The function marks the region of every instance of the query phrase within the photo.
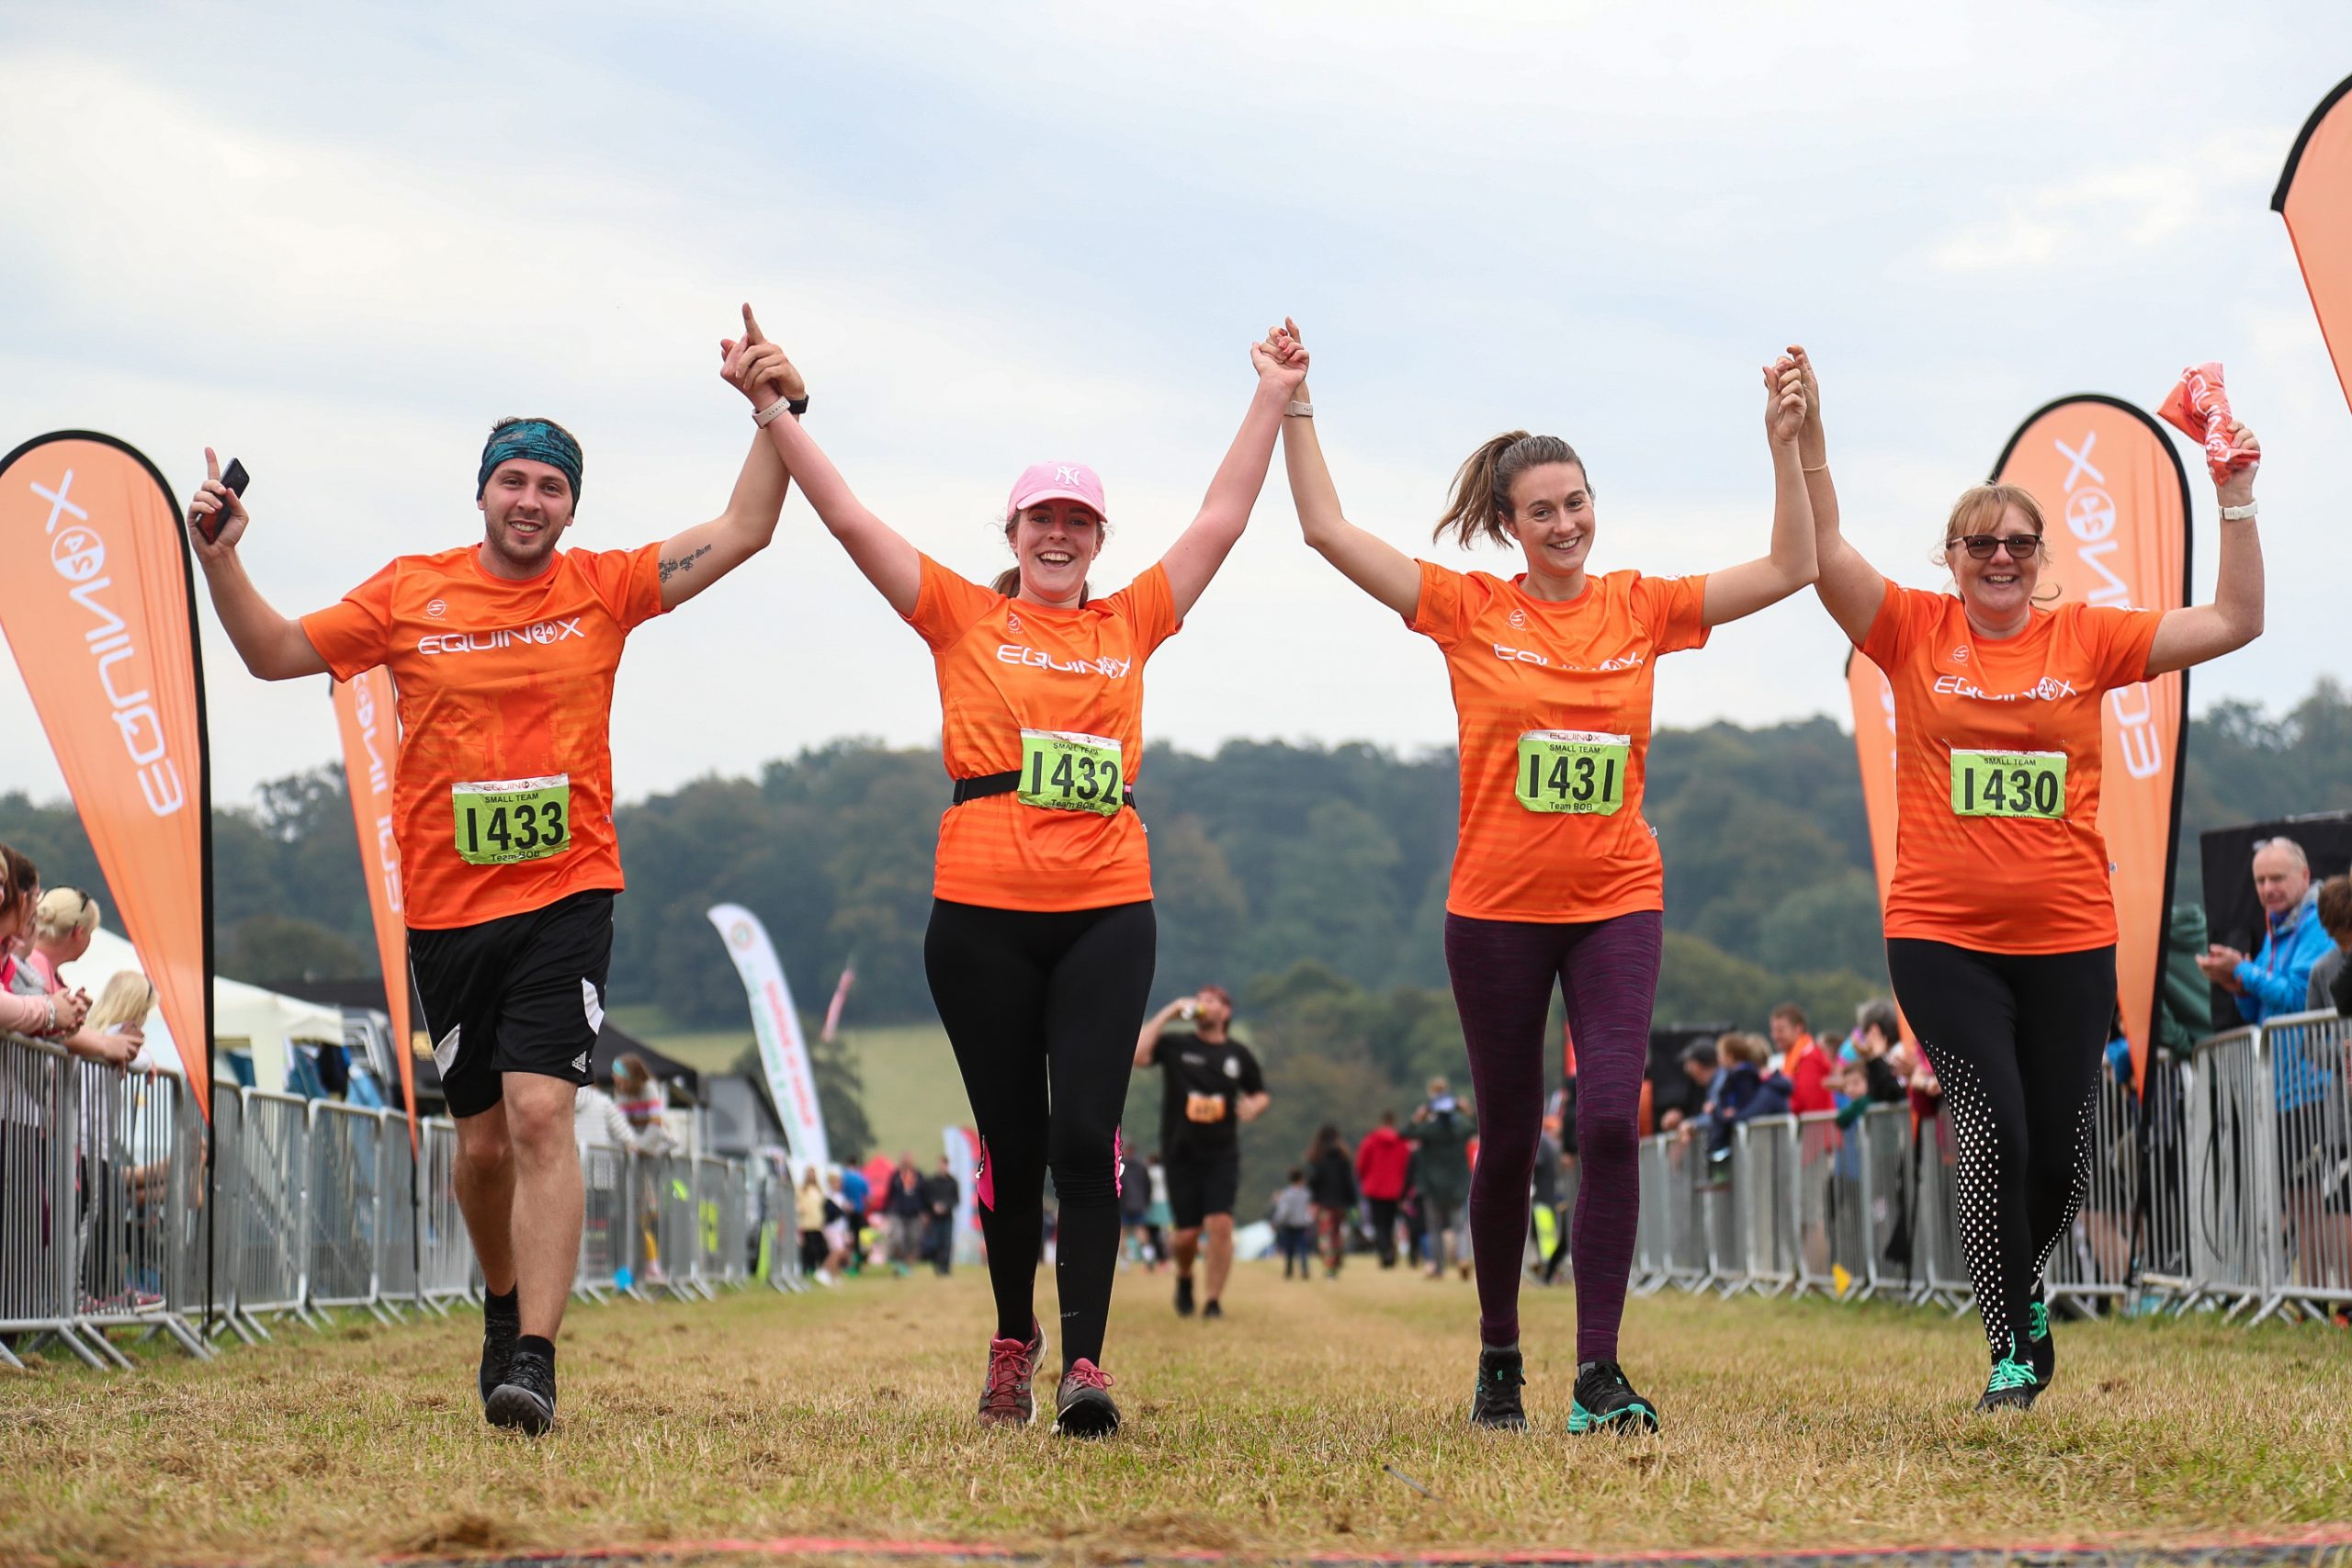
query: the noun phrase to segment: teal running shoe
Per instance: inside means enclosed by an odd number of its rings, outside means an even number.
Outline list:
[[[1660,1425],[1655,1407],[1631,1386],[1616,1360],[1589,1362],[1579,1368],[1567,1429],[1572,1436],[1604,1430],[1622,1432],[1636,1431],[1656,1432]]]
[[[1501,1349],[1482,1347],[1469,1418],[1473,1426],[1492,1430],[1524,1431],[1528,1425],[1520,1391],[1525,1382],[1522,1356],[1516,1348]]]
[[[2049,1312],[2046,1303],[2036,1299],[2029,1306],[2028,1359],[2034,1371],[2037,1393],[2046,1390],[2054,1379],[2056,1355]]]
[[[2009,1408],[2030,1409],[2041,1389],[2032,1362],[2017,1357],[2013,1339],[2010,1353],[1993,1364],[1986,1387],[1975,1408],[1981,1412]]]

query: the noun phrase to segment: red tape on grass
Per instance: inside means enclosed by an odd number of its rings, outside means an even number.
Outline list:
[[[2332,1524],[2288,1534],[2222,1536],[2161,1545],[2088,1541],[2002,1545],[1802,1549],[1789,1551],[1589,1551],[1474,1549],[1410,1552],[1270,1551],[1265,1553],[1181,1551],[1105,1554],[1108,1561],[1132,1563],[1302,1564],[1316,1568],[1449,1568],[1470,1563],[1603,1568],[1614,1564],[1728,1565],[1732,1568],[1964,1568],[2030,1559],[2041,1564],[2242,1565],[2300,1562],[2352,1549],[2352,1525]],[[763,1540],[719,1539],[457,1557],[405,1556],[380,1560],[401,1568],[563,1568],[564,1564],[661,1563],[699,1558],[825,1559],[1035,1562],[1064,1555],[984,1542],[858,1540],[824,1537],[786,1537]]]

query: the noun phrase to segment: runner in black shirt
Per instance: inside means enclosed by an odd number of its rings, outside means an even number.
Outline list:
[[[1220,1297],[1232,1264],[1233,1213],[1238,1180],[1238,1124],[1255,1119],[1269,1102],[1260,1066],[1250,1050],[1228,1035],[1232,1001],[1223,987],[1212,986],[1169,1004],[1146,1021],[1139,1036],[1134,1065],[1139,1067],[1159,1066],[1163,1077],[1162,1145],[1175,1233],[1171,1248],[1177,1270],[1176,1310],[1184,1316],[1194,1311],[1193,1269],[1204,1228],[1207,1235],[1204,1317],[1222,1317]],[[1167,1028],[1180,1017],[1192,1024],[1190,1032]]]

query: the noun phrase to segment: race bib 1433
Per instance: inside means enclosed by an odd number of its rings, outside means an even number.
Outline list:
[[[571,797],[568,773],[528,779],[461,783],[452,785],[456,850],[462,860],[473,865],[503,865],[548,858],[564,852],[571,846]]]
[[[2056,751],[1999,751],[1954,749],[1951,760],[1951,810],[1958,816],[2062,819],[2065,815],[2067,756]]]
[[[1623,806],[1632,738],[1623,734],[1544,730],[1525,732],[1519,739],[1515,796],[1523,807],[1533,812],[1613,815]]]

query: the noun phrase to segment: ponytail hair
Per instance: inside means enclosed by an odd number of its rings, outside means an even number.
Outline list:
[[[1484,442],[1458,468],[1448,504],[1432,532],[1433,542],[1451,533],[1457,544],[1467,549],[1482,540],[1508,545],[1514,537],[1502,520],[1511,512],[1510,487],[1516,477],[1527,468],[1557,463],[1576,464],[1581,471],[1585,467],[1575,450],[1562,438],[1511,430]]]

